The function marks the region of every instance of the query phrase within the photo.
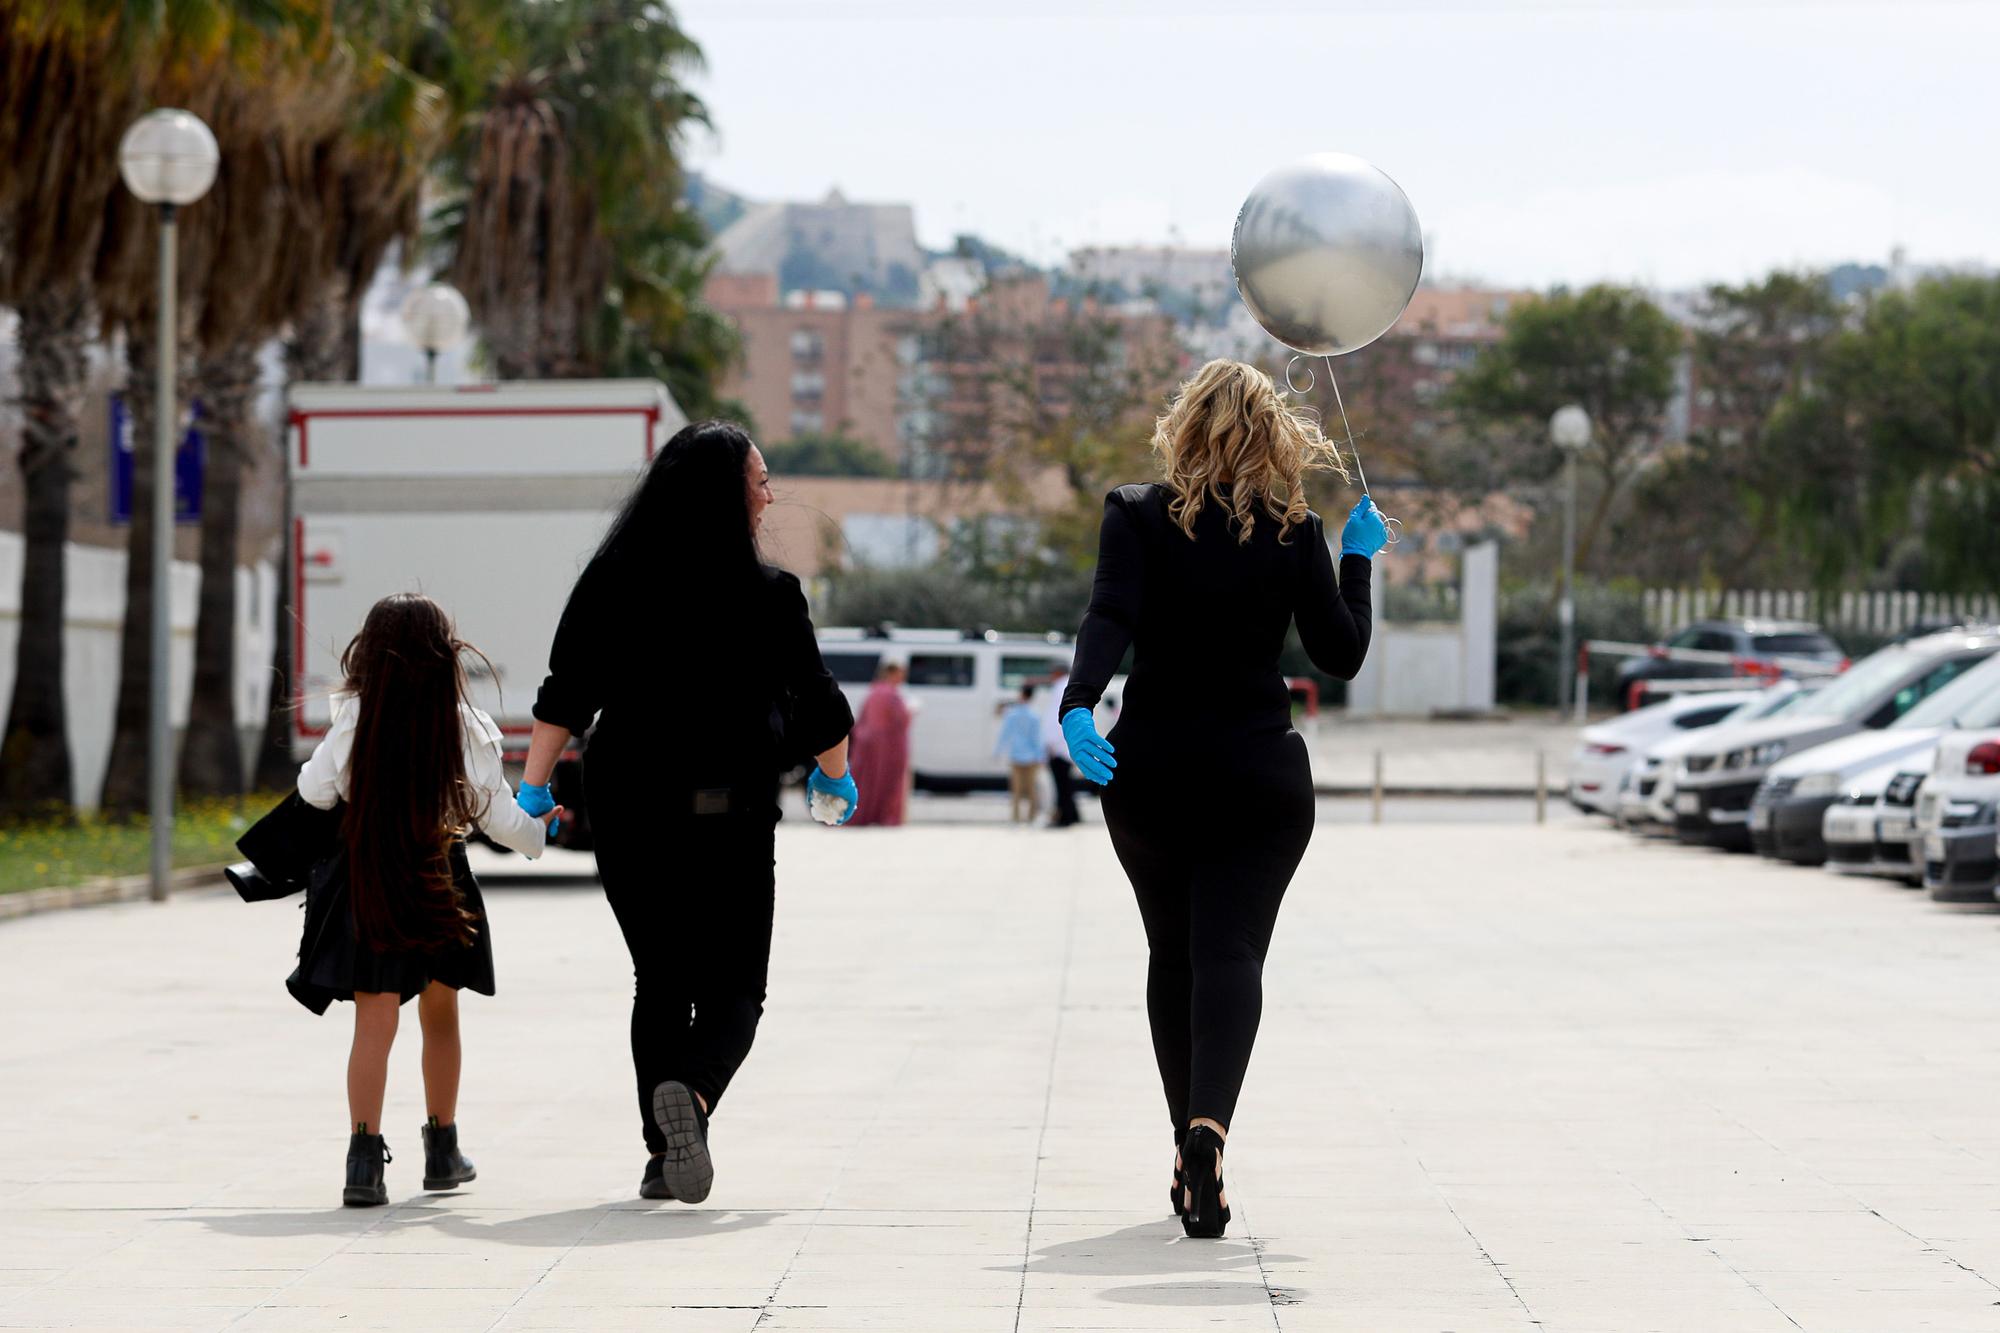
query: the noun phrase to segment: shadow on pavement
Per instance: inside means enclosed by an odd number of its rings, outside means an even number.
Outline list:
[[[666,1203],[656,1206],[618,1203],[481,1222],[475,1212],[458,1211],[415,1200],[381,1209],[336,1208],[313,1212],[257,1211],[228,1214],[191,1213],[175,1220],[197,1223],[221,1233],[251,1237],[284,1237],[318,1235],[390,1235],[421,1230],[458,1238],[540,1248],[596,1248],[685,1237],[711,1236],[768,1225],[783,1213],[693,1209]]]
[[[1172,1282],[1110,1289],[1100,1293],[1101,1298],[1114,1303],[1176,1307],[1226,1306],[1252,1306],[1273,1304],[1298,1304],[1307,1293],[1289,1287],[1281,1296],[1267,1290],[1260,1278],[1256,1281],[1218,1282]]]
[[[1099,1295],[1114,1303],[1181,1307],[1264,1304],[1273,1298],[1265,1286],[1258,1254],[1248,1240],[1193,1240],[1185,1237],[1177,1220],[1168,1219],[1121,1229],[1104,1235],[1060,1242],[1037,1248],[1025,1271],[1083,1277],[1172,1276],[1182,1280],[1109,1288]],[[1295,1256],[1267,1254],[1268,1259],[1283,1263],[1304,1262]],[[1285,1294],[1287,1304],[1302,1294],[1289,1288]],[[1215,1274],[1207,1280],[1189,1277],[1205,1271]]]
[[[1026,1270],[1078,1276],[1181,1275],[1206,1269],[1219,1272],[1256,1271],[1260,1259],[1247,1239],[1195,1240],[1185,1236],[1178,1220],[1166,1219],[1120,1229],[1102,1236],[1060,1242],[1037,1249]],[[1265,1255],[1267,1259],[1282,1263],[1305,1262],[1294,1255]]]

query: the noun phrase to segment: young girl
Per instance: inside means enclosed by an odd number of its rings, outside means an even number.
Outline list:
[[[338,850],[313,873],[298,968],[286,984],[297,999],[319,1013],[333,1000],[352,1000],[356,1024],[346,1077],[351,1125],[343,1202],[356,1207],[387,1203],[383,1164],[390,1159],[380,1126],[389,1054],[403,1001],[416,997],[423,1038],[425,1190],[450,1189],[475,1178],[474,1166],[458,1151],[455,1112],[461,1060],[457,990],[495,993],[490,935],[479,890],[466,862],[463,835],[470,826],[529,858],[539,857],[559,808],[536,819],[520,810],[503,776],[500,732],[487,714],[467,703],[461,655],[468,651],[442,607],[425,596],[405,592],[378,601],[342,657],[343,684],[328,733],[298,775],[300,798],[323,810],[345,801]]]

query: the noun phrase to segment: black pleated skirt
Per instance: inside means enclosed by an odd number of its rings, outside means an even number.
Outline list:
[[[294,998],[317,1015],[323,1013],[334,1000],[352,1001],[355,992],[396,993],[404,1002],[419,994],[433,981],[491,996],[495,989],[490,927],[477,881],[471,873],[462,841],[453,844],[450,854],[453,875],[466,907],[478,918],[473,943],[433,952],[373,949],[361,943],[354,928],[344,855],[337,854],[318,864],[309,883],[299,963],[285,984]]]

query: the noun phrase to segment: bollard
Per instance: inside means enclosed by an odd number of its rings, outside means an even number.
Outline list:
[[[1378,825],[1383,822],[1383,752],[1378,748],[1374,753],[1372,800],[1372,822]]]
[[[1546,820],[1547,788],[1546,779],[1546,757],[1544,752],[1538,749],[1535,754],[1536,762],[1535,800],[1537,824],[1544,824]]]

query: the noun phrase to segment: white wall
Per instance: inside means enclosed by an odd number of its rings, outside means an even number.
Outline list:
[[[1466,548],[1460,558],[1460,619],[1407,624],[1390,623],[1377,612],[1370,648],[1360,672],[1348,688],[1347,711],[1355,714],[1425,716],[1438,712],[1483,712],[1494,708],[1497,641],[1497,545],[1489,542]]]
[[[119,550],[71,544],[66,548],[65,645],[64,678],[74,784],[72,799],[82,808],[96,807],[108,761],[119,670],[118,655],[124,604],[125,553]],[[238,644],[237,717],[249,745],[261,734],[269,681],[276,573],[268,561],[254,569],[238,568]],[[191,677],[193,632],[200,577],[196,565],[177,561],[172,572],[172,698],[175,727],[185,723]],[[0,532],[0,712],[11,702],[18,641],[23,539],[16,533]]]

